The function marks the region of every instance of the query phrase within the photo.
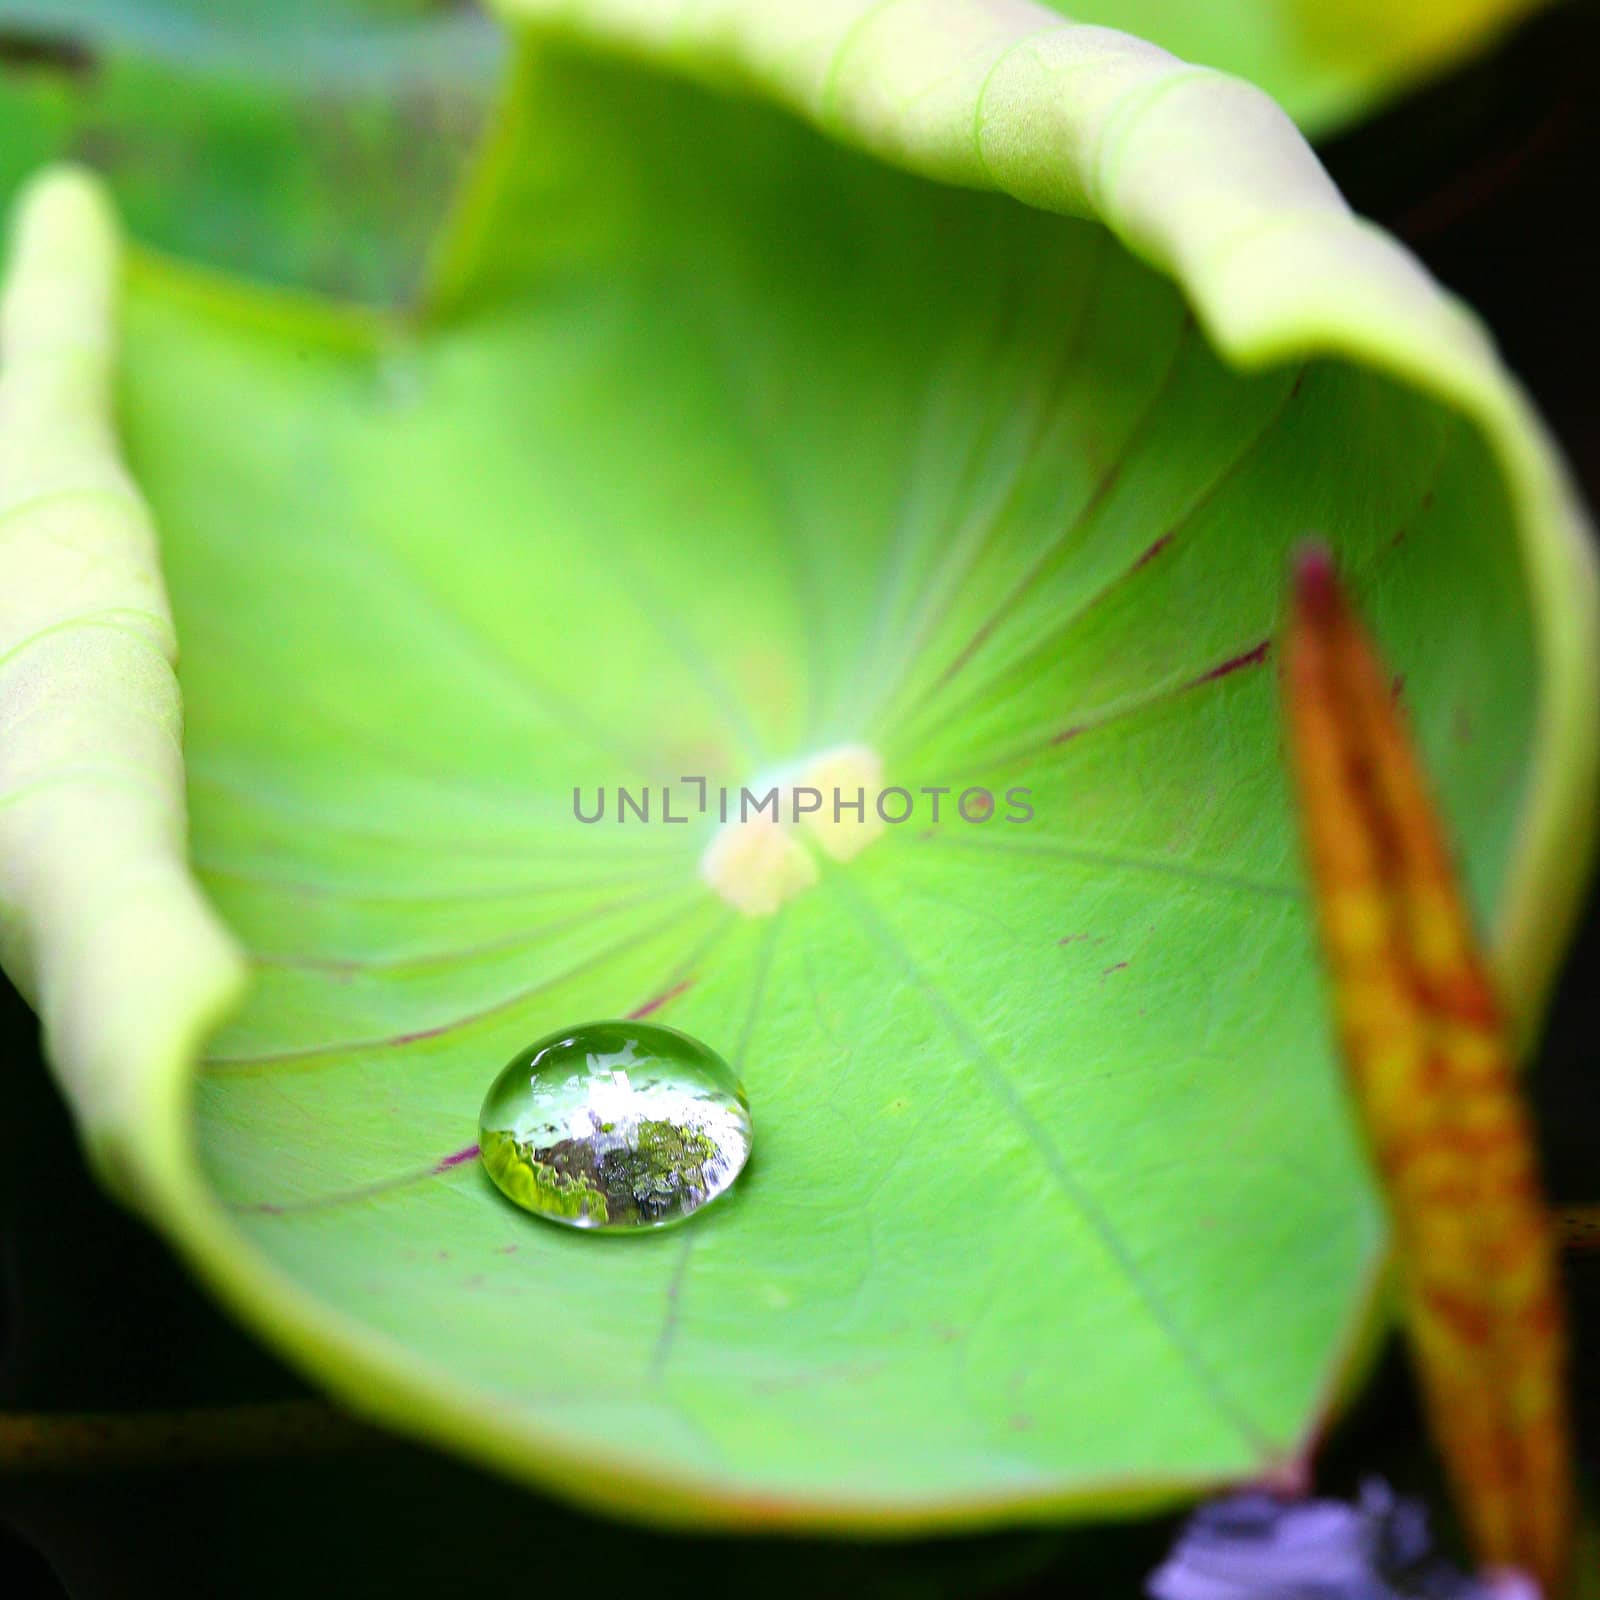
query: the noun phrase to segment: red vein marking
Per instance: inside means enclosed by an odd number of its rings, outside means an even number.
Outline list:
[[[474,1143],[442,1157],[427,1167],[331,1194],[284,1202],[263,1201],[228,1205],[231,1211],[275,1215],[321,1210],[380,1196],[442,1175],[478,1157],[480,1146]]]
[[[1087,732],[1096,731],[1184,693],[1225,678],[1240,670],[1264,663],[1271,654],[1272,640],[1266,639],[1250,649],[1235,655],[1170,690],[1163,690],[1097,720],[1074,724],[1058,732],[1050,742],[1054,745],[1063,744]]]
[[[1172,542],[1176,530],[1169,530],[1156,539],[1135,561],[1129,571],[1134,572],[1146,566],[1160,555]]]
[[[626,1015],[629,1020],[641,1020],[669,1003],[693,986],[697,979],[689,976],[647,1001]]]
[[[1195,325],[1193,316],[1186,316],[1177,330],[1168,365],[1119,446],[1117,457],[1102,473],[1069,523],[1047,543],[1044,549],[932,683],[905,714],[909,723],[935,695],[947,687],[966,667],[1006,618],[1036,587],[1061,552],[1098,515],[1122,477],[1127,460],[1142,443],[1172,389],[1182,365]],[[1154,552],[1154,546],[1140,558],[1140,564]]]
[[[1012,677],[1028,662],[1058,651],[1062,640],[1081,621],[1162,550],[1177,533],[1189,528],[1268,442],[1299,393],[1309,365],[1303,362],[1288,392],[1255,433],[1184,509],[1168,530],[1142,552],[1131,567],[1123,568],[1068,613],[1059,626],[986,685],[981,684],[961,703],[969,703],[987,689]],[[947,686],[957,672],[971,660],[982,639],[975,640],[907,713],[907,725],[915,726],[915,718],[932,696]],[[1015,589],[984,628],[993,629],[1051,565],[1048,558],[1031,571],[1019,589]]]
[[[1224,678],[1241,669],[1264,663],[1271,653],[1272,642],[1270,638],[1262,641],[1250,650],[1230,658],[1181,687],[1189,689]]]
[[[682,915],[672,915],[597,951],[576,964],[480,1008],[436,1024],[388,1036],[338,1041],[243,1055],[211,1055],[201,1065],[207,1073],[227,1073],[282,1063],[321,1060],[333,1064],[357,1052],[400,1049],[415,1043],[436,1039],[516,1009],[548,990],[596,968],[680,924]]]

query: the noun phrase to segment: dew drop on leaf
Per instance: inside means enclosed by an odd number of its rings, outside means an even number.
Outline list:
[[[705,1044],[675,1029],[638,1021],[602,1021],[553,1032],[520,1051],[491,1084],[480,1114],[481,1160],[498,1188],[518,1206],[537,1215],[578,1228],[626,1230],[664,1226],[680,1221],[728,1190],[749,1158],[752,1129],[746,1098],[731,1067]]]

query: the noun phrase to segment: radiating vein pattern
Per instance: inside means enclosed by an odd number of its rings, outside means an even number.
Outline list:
[[[1094,228],[890,174],[763,111],[629,72],[555,58],[545,64],[531,152],[478,220],[494,248],[444,324],[416,329],[400,388],[383,376],[393,352],[147,270],[128,305],[127,449],[157,512],[183,653],[195,853],[207,890],[257,958],[253,1000],[210,1045],[196,1111],[202,1160],[234,1226],[304,1292],[406,1360],[573,1494],[575,1461],[705,1496],[916,1517],[934,1508],[1054,1507],[1116,1487],[1152,1495],[1286,1464],[1301,1448],[1363,1315],[1384,1242],[1329,1059],[1283,781],[1273,696],[1283,551],[1310,528],[1335,544],[1392,659],[1482,907],[1500,883],[1531,727],[1532,644],[1499,481],[1480,441],[1428,402],[1335,361],[1242,375],[1221,365],[1171,289]],[[740,1185],[679,1236],[611,1248],[524,1217],[468,1158],[487,1081],[516,1050],[552,1028],[630,1014],[686,1029],[736,1064],[759,1132]],[[764,769],[865,743],[919,809],[768,919],[731,911],[696,875],[714,825],[682,781],[758,786]],[[1024,792],[1027,820],[955,810],[968,787]],[[615,820],[618,789],[652,794],[651,822]],[[604,821],[578,822],[572,791],[608,794]]]

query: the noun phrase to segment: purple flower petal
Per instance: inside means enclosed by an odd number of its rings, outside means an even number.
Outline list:
[[[1432,1553],[1426,1513],[1419,1503],[1397,1497],[1387,1484],[1376,1480],[1365,1484],[1355,1505],[1336,1500],[1286,1500],[1260,1492],[1248,1492],[1203,1506],[1187,1523],[1167,1561],[1151,1576],[1147,1591],[1150,1600],[1531,1600],[1512,1591],[1490,1590]]]

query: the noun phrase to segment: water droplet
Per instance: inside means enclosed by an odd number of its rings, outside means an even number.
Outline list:
[[[708,1047],[678,1030],[645,1022],[609,1020],[554,1032],[522,1050],[493,1081],[480,1113],[480,1145],[484,1165],[501,1192],[526,1211],[575,1227],[617,1229],[664,1226],[681,1220],[724,1192],[738,1176],[749,1155],[752,1127],[744,1094],[730,1066]]]

